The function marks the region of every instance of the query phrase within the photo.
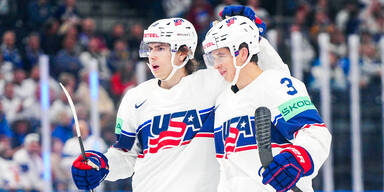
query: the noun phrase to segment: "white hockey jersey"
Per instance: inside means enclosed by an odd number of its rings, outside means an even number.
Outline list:
[[[312,184],[312,179],[316,176],[319,169],[329,154],[331,140],[331,136],[329,132],[311,101],[308,95],[305,85],[300,81],[282,72],[273,70],[265,71],[246,87],[235,93],[228,87],[217,99],[215,117],[215,127],[214,131],[216,148],[216,156],[219,162],[221,172],[219,186],[219,192],[236,192],[275,191],[271,186],[262,184],[262,177],[258,176],[258,171],[261,166],[257,146],[255,135],[255,121],[254,114],[256,109],[261,106],[268,107],[271,111],[272,120],[271,127],[271,136],[273,155],[277,155],[282,150],[292,145],[297,145],[302,147],[308,151],[314,164],[314,172],[310,175],[301,178],[296,185],[303,191],[313,191]]]
[[[209,192],[216,191],[219,174],[219,167],[215,155],[213,128],[213,111],[216,98],[224,88],[226,83],[215,70],[200,70],[181,79],[179,83],[170,89],[160,88],[156,79],[149,80],[130,90],[126,93],[118,110],[116,128],[116,132],[119,136],[117,144],[108,150],[106,157],[108,158],[110,171],[106,179],[112,181],[131,176],[134,172],[133,181],[133,191],[138,192]]]

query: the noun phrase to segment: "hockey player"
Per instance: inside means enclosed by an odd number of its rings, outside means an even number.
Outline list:
[[[133,183],[134,192],[149,191],[167,191],[204,192],[216,191],[219,173],[214,148],[212,113],[217,96],[227,85],[215,70],[202,70],[192,73],[194,66],[192,61],[197,42],[197,37],[194,27],[186,20],[177,18],[157,20],[145,31],[140,50],[141,57],[148,57],[149,67],[156,78],[143,83],[127,92],[123,99],[118,111],[115,131],[118,136],[118,142],[104,154],[93,151],[87,151],[87,157],[98,166],[94,168],[84,162],[81,156],[75,161],[72,167],[73,180],[79,189],[93,189],[105,178],[110,181],[130,177],[134,172]],[[275,54],[278,58],[274,64],[276,68],[288,69],[270,45],[265,40],[265,56]]]
[[[311,180],[316,176],[319,169],[329,154],[331,140],[331,136],[308,95],[305,85],[300,81],[281,71],[271,70],[263,71],[258,64],[258,55],[260,51],[260,46],[258,42],[253,40],[259,38],[259,31],[253,22],[243,16],[234,16],[222,21],[209,30],[203,42],[204,52],[204,58],[206,65],[214,67],[231,86],[224,90],[217,99],[215,117],[215,127],[214,131],[216,148],[216,156],[220,165],[220,171],[219,192],[287,191],[296,185],[304,192],[313,191]],[[261,106],[270,108],[272,119],[271,136],[274,160],[263,172],[258,153],[255,135],[254,116],[255,109]]]
[[[140,57],[148,57],[148,66],[155,77],[128,91],[123,98],[118,111],[115,132],[118,136],[118,142],[104,154],[94,151],[87,151],[86,156],[97,165],[96,169],[83,162],[81,156],[73,163],[72,172],[75,183],[79,189],[93,189],[104,179],[113,181],[134,175],[132,183],[134,192],[163,192],[177,192],[181,191],[192,192],[216,191],[219,173],[217,162],[215,158],[213,132],[213,112],[215,100],[225,84],[219,74],[212,70],[201,70],[194,72],[196,67],[193,60],[197,42],[197,35],[193,26],[189,21],[179,18],[173,18],[159,20],[150,25],[144,34],[140,49]]]

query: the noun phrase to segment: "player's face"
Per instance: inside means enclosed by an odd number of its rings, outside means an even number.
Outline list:
[[[212,55],[214,59],[214,68],[217,69],[221,76],[223,76],[226,81],[230,82],[234,79],[235,73],[235,68],[233,64],[233,57],[228,49],[229,48],[220,48],[213,51],[212,50]]]
[[[149,53],[148,57],[149,65],[155,77],[159,79],[166,79],[172,70],[171,59],[170,45],[165,43],[149,43]]]

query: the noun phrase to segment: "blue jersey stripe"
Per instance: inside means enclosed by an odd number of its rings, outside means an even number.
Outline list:
[[[125,132],[127,131],[121,130],[121,133],[128,136],[134,137],[137,135],[135,133]]]
[[[282,118],[277,119],[276,123],[274,123],[274,126],[282,133],[284,137],[290,140],[294,138],[294,133],[307,124],[310,124],[323,123],[323,121],[318,113],[318,111],[314,109],[310,109],[302,112],[298,114],[292,118],[290,120],[286,121]]]
[[[276,116],[275,117],[273,121],[273,125],[276,125],[278,119],[281,118],[282,118],[282,114],[280,114]]]
[[[118,142],[113,145],[115,148],[119,148],[127,150],[130,150],[132,147],[134,143],[136,137],[133,137],[122,134],[121,133],[118,137]]]
[[[221,126],[216,128],[215,127],[214,132],[221,131],[219,130],[223,127]]]
[[[137,133],[144,127],[148,124],[151,123],[151,120],[148,120],[143,123],[144,124],[139,125],[137,131],[136,129],[136,133]]]

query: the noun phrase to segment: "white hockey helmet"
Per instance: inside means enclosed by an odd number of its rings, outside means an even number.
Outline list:
[[[147,30],[144,30],[143,40],[142,40],[139,53],[140,57],[144,58],[149,56],[149,48],[148,43],[166,43],[170,45],[172,57],[171,60],[172,67],[172,71],[165,80],[169,80],[174,74],[178,69],[183,68],[189,59],[193,59],[197,44],[197,34],[195,29],[193,25],[188,21],[184,19],[180,18],[171,18],[167,19],[162,19],[155,22],[150,25]],[[182,65],[178,66],[174,65],[174,58],[176,53],[180,47],[185,45],[189,48],[189,52],[187,57]]]
[[[207,33],[205,39],[202,44],[204,51],[204,61],[207,67],[213,67],[215,62],[215,57],[211,54],[213,50],[226,47],[230,52],[233,57],[233,64],[236,68],[236,72],[235,77],[232,82],[232,86],[236,84],[241,68],[248,64],[253,55],[260,52],[259,39],[259,31],[255,23],[246,17],[240,16],[234,16],[226,19],[214,25]],[[238,54],[239,48],[242,43],[246,43],[248,46],[249,55],[245,63],[240,66],[236,66],[236,57]]]

